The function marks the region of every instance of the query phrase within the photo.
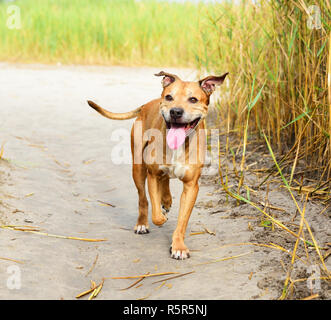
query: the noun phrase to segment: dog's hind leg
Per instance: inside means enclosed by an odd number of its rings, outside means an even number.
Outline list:
[[[139,208],[139,212],[137,222],[134,228],[135,233],[142,234],[149,233],[148,214],[148,200],[147,200],[145,187],[147,174],[147,170],[146,165],[142,160],[142,153],[144,146],[141,139],[142,132],[141,123],[140,119],[137,119],[131,131],[131,139],[132,163],[132,176],[138,192],[139,201],[138,202]],[[138,128],[136,131],[136,127]]]
[[[133,164],[132,171],[134,181],[138,191],[139,201],[139,213],[138,217],[137,222],[134,228],[135,233],[142,234],[149,233],[148,216],[148,201],[146,196],[145,185],[147,174],[146,164]]]

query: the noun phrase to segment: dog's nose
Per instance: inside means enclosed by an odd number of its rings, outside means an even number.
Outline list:
[[[171,108],[170,110],[170,114],[171,118],[176,119],[181,118],[184,112],[185,111],[181,108]]]

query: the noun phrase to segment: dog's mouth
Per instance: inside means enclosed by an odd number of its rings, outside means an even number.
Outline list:
[[[195,129],[201,120],[201,117],[199,117],[194,120],[190,122],[186,123],[179,123],[171,121],[165,121],[168,130],[167,137],[166,136],[167,143],[170,149],[178,149],[185,141],[186,137],[188,137]]]
[[[186,123],[181,123],[169,121],[165,121],[166,123],[167,129],[178,129],[182,128],[185,130],[186,136],[190,135],[199,123],[201,119],[201,117],[199,117],[194,120],[190,122]]]

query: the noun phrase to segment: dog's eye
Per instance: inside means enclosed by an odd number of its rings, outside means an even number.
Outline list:
[[[173,101],[174,100],[172,96],[170,95],[166,95],[165,98],[167,101]]]
[[[198,99],[194,97],[191,97],[187,100],[189,100],[189,102],[193,103],[197,103],[198,101]]]

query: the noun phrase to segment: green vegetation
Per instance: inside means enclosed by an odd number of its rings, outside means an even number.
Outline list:
[[[49,63],[106,64],[140,65],[179,66],[193,66],[197,52],[197,40],[199,33],[199,19],[208,6],[191,3],[168,3],[164,1],[149,0],[145,1],[123,0],[25,0],[0,4],[0,38],[0,60]],[[7,14],[7,7],[14,4],[20,8],[22,29],[8,29],[6,23],[11,14]]]
[[[329,0],[312,1],[308,0],[295,1],[277,0],[267,1],[261,0],[258,6],[243,0],[240,5],[226,3],[209,11],[208,17],[201,26],[201,40],[203,44],[198,63],[199,69],[206,69],[210,72],[230,72],[228,87],[222,86],[221,91],[219,109],[219,125],[230,132],[234,132],[242,143],[245,151],[248,134],[254,134],[264,142],[263,136],[266,135],[279,157],[279,165],[291,168],[290,185],[296,176],[296,169],[300,159],[306,163],[306,176],[317,177],[316,188],[322,185],[331,179],[331,146],[330,142],[331,126],[331,64],[330,53],[331,5]],[[309,27],[309,5],[318,6],[320,14],[320,24],[317,29]],[[273,173],[278,172],[274,166]],[[245,154],[243,150],[243,163]]]

